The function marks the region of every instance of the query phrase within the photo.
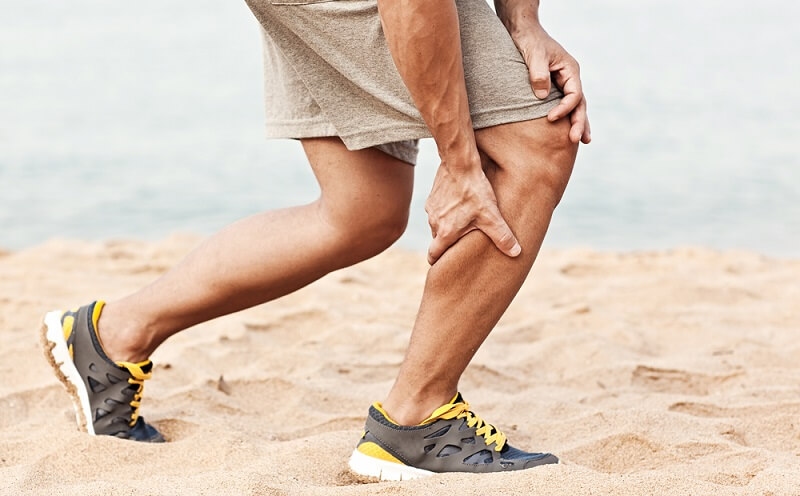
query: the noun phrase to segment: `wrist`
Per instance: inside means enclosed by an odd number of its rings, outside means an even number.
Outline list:
[[[539,3],[538,0],[495,0],[497,14],[511,35],[513,35],[524,32],[528,32],[533,28],[537,27],[541,28],[538,12]]]
[[[471,171],[482,170],[481,161],[477,146],[474,140],[474,135],[470,134],[473,140],[467,139],[462,139],[444,146],[439,146],[439,154],[442,166],[452,173],[462,173]]]
[[[468,175],[483,170],[479,155],[478,155],[477,150],[474,154],[458,155],[453,155],[442,157],[440,166],[443,167],[451,173],[458,175]]]

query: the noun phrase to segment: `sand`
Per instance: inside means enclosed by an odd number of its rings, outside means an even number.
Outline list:
[[[113,299],[135,289],[162,273],[197,243],[196,236],[174,236],[159,242],[113,241],[98,243],[58,240],[18,252],[0,253],[0,494],[124,494],[395,495],[401,494],[694,495],[800,495],[800,260],[776,260],[756,254],[692,248],[624,254],[577,250],[544,250],[526,285],[463,377],[461,390],[477,412],[506,431],[515,446],[556,452],[564,463],[527,471],[483,476],[448,474],[415,481],[368,483],[349,474],[345,463],[360,434],[367,406],[387,393],[403,355],[426,272],[424,255],[394,249],[366,263],[334,274],[286,298],[193,328],[167,342],[154,356],[155,378],[147,383],[142,414],[172,441],[164,445],[146,445],[78,433],[69,399],[43,357],[37,332],[45,310],[79,305],[99,297]]]

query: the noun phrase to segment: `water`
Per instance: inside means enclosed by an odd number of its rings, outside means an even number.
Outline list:
[[[146,0],[124,5],[97,0],[0,2],[0,248],[21,249],[54,237],[94,239],[123,238],[157,239],[175,231],[209,233],[246,214],[315,199],[317,188],[297,142],[263,140],[259,35],[245,2],[194,1]],[[571,184],[554,220],[547,242],[549,246],[580,246],[619,250],[659,249],[682,245],[704,245],[726,249],[750,249],[777,256],[800,256],[800,159],[796,148],[800,131],[800,66],[797,59],[800,36],[794,21],[800,8],[788,0],[753,2],[716,0],[659,2],[566,0],[543,3],[541,15],[546,28],[581,61],[596,142],[581,149]],[[423,206],[437,163],[433,144],[423,141],[410,227],[400,245],[425,250],[429,237]]]

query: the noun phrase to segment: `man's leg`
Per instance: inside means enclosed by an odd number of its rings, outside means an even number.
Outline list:
[[[515,259],[503,255],[483,233],[474,231],[466,235],[448,250],[429,270],[423,297],[406,356],[397,379],[383,406],[393,419],[403,425],[414,425],[428,417],[432,411],[451,400],[457,391],[459,378],[474,354],[505,311],[527,276],[542,243],[554,209],[559,202],[570,176],[577,149],[568,139],[569,123],[565,118],[555,124],[539,119],[486,128],[476,132],[478,147],[492,162],[487,169],[487,175],[495,191],[500,210],[522,246],[522,254]]]
[[[110,302],[104,307],[99,323],[99,334],[106,352],[112,359],[136,362],[144,360],[169,336],[198,323],[274,299],[294,291],[330,272],[376,255],[392,244],[405,230],[413,185],[413,166],[373,149],[348,151],[338,138],[303,139],[303,145],[321,189],[320,199],[307,205],[258,214],[235,223],[208,239],[171,270],[150,285],[118,301]]]

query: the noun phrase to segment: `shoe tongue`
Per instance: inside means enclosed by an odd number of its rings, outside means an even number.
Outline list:
[[[117,362],[116,365],[125,370],[131,374],[135,377],[142,374],[146,375],[150,373],[153,367],[153,363],[149,360],[144,360],[146,361],[136,363],[128,362]]]
[[[439,419],[443,415],[447,413],[452,411],[455,406],[464,402],[463,398],[460,392],[455,395],[451,401],[443,405],[437,409],[426,419],[418,425],[425,425],[433,422]]]

